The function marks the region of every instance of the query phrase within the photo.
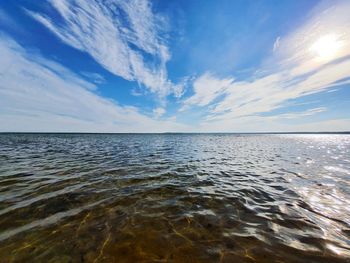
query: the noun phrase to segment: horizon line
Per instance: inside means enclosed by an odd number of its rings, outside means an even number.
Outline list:
[[[121,134],[175,134],[350,134],[350,131],[329,131],[309,132],[305,131],[299,132],[295,131],[281,132],[275,131],[277,132],[47,132],[43,131],[33,132],[15,132],[9,131],[11,132],[0,132],[0,134],[102,134],[111,135],[116,134],[114,135]]]

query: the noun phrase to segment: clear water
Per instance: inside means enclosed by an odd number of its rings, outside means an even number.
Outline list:
[[[0,262],[346,262],[350,261],[350,135],[245,135],[213,134],[191,135],[187,134],[137,135],[1,134],[0,139]]]

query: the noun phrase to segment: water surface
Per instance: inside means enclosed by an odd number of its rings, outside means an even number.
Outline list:
[[[350,135],[275,135],[187,134],[119,135],[65,134],[1,134],[0,139],[0,262],[328,262],[350,262]]]

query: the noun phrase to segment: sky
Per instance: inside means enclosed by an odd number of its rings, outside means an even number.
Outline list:
[[[350,1],[331,0],[327,1],[231,0],[181,0],[175,1],[149,0],[20,0],[12,1],[0,0],[0,132],[230,132],[275,132],[350,131]]]

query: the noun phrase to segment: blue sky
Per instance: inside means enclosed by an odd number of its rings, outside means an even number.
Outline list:
[[[0,131],[101,132],[255,132],[282,131],[350,131],[350,1],[291,1],[234,1],[228,0],[208,1],[86,0],[0,1]]]

